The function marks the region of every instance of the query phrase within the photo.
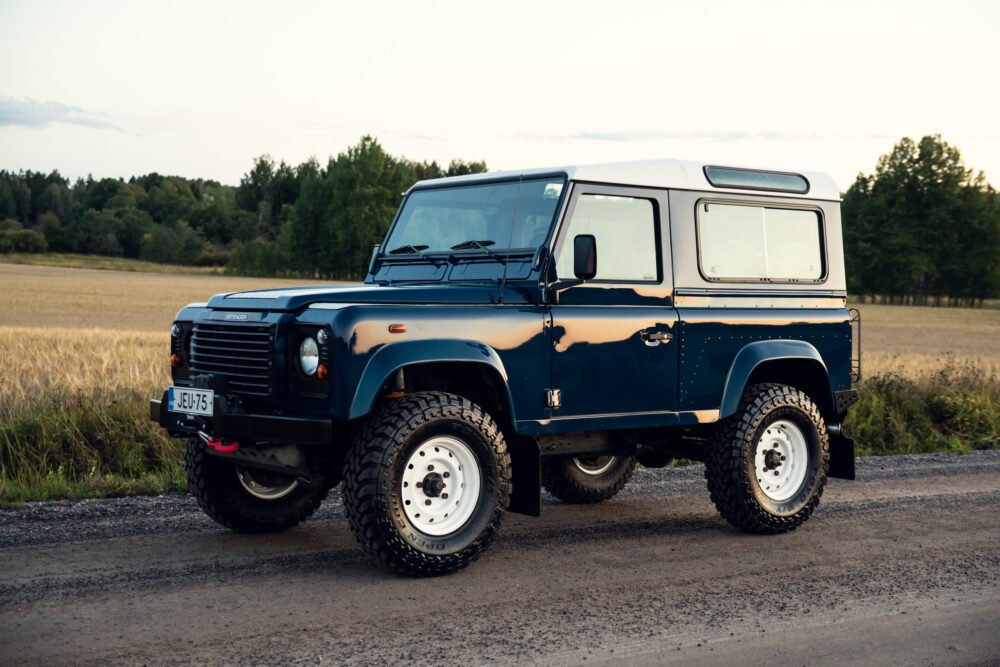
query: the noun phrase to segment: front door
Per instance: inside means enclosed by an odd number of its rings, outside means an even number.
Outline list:
[[[674,308],[669,246],[667,193],[663,191],[579,184],[574,184],[571,200],[554,251],[559,281],[573,281],[573,240],[577,235],[592,234],[597,240],[597,273],[594,279],[558,290],[551,300],[551,356],[553,388],[560,390],[560,406],[552,411],[553,419],[588,417],[612,418],[640,413],[676,411],[678,386],[677,312]]]

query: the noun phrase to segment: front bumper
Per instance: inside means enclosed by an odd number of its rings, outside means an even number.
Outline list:
[[[167,397],[165,391],[161,399],[150,400],[150,418],[166,429],[173,435],[184,436],[195,435],[200,431],[225,440],[325,445],[332,443],[333,423],[331,419],[322,419],[247,413],[230,409],[224,396],[216,394],[213,417],[203,417],[171,412],[167,409]]]

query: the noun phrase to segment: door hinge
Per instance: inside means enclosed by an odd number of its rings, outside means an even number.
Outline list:
[[[557,408],[561,407],[561,390],[557,389],[551,389],[546,392],[547,407],[553,408]]]

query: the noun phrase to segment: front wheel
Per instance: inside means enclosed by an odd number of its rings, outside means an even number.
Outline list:
[[[464,398],[440,392],[420,392],[384,403],[355,435],[345,466],[344,502],[351,529],[364,550],[395,571],[408,576],[430,576],[453,572],[476,560],[495,538],[508,504],[511,486],[511,464],[502,432],[490,416],[477,405]]]
[[[247,468],[208,452],[199,438],[190,438],[187,443],[185,453],[186,470],[191,491],[203,511],[220,524],[237,532],[256,533],[282,531],[297,525],[312,515],[326,497],[333,480],[319,475],[309,484],[291,477],[258,469]]]
[[[615,455],[600,455],[598,456],[560,456],[544,458],[542,462],[542,483],[551,494],[562,501],[572,503],[594,503],[609,499],[618,493],[630,479],[636,467],[636,457]]]
[[[826,482],[829,462],[829,439],[824,421],[816,405],[804,392],[789,386],[777,384],[757,384],[747,389],[736,414],[720,422],[710,443],[705,471],[712,500],[723,517],[737,528],[750,533],[775,534],[793,530],[807,520],[818,504]]]

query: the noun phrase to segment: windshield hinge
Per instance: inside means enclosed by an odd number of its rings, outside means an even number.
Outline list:
[[[557,408],[561,407],[561,390],[557,389],[551,389],[546,392],[547,407],[552,408]]]

